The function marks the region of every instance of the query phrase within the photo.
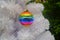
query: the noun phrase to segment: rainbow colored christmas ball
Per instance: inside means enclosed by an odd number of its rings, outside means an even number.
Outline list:
[[[29,26],[33,23],[34,19],[33,15],[28,11],[26,11],[22,12],[19,16],[19,18],[18,18],[20,23],[25,26]]]

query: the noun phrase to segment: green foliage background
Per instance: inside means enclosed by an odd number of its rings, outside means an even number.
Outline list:
[[[50,21],[50,30],[52,33],[53,34],[54,34],[56,40],[60,40],[60,0],[48,0],[44,3],[43,3],[45,7],[45,9],[43,13],[46,18]]]
[[[45,7],[44,12],[43,10],[43,14],[45,17],[46,18],[49,20],[50,24],[50,30],[53,35],[54,35],[56,40],[60,40],[60,0],[46,0],[46,2],[45,2],[38,0],[31,0],[31,1],[26,4],[33,2],[42,3],[43,3]]]

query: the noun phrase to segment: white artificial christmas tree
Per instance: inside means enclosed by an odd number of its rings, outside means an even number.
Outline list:
[[[36,2],[31,3],[30,2],[27,6],[26,3],[31,0],[1,0],[0,3],[0,40],[55,40],[53,35],[50,33],[49,28],[49,21],[47,19],[46,20],[42,14],[42,12],[44,9],[44,8],[43,4],[39,3],[34,3]],[[34,22],[31,24],[33,25],[31,25],[27,28],[22,25],[18,22],[18,17],[20,13],[26,11],[27,10],[33,14],[34,18]]]

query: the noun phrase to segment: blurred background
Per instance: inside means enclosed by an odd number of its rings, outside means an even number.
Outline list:
[[[32,0],[27,3],[28,4],[32,2],[41,3],[45,6],[45,8],[43,12],[44,17],[48,19],[50,23],[50,29],[49,29],[53,35],[54,35],[56,40],[60,40],[60,0]]]

